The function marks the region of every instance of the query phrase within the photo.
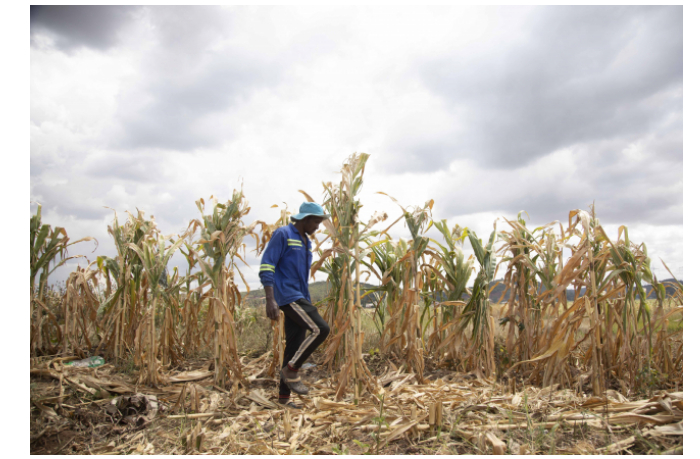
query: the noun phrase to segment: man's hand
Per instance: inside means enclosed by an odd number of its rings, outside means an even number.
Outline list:
[[[274,298],[273,287],[269,286],[264,287],[266,295],[266,311],[267,317],[273,321],[277,321],[279,317],[280,313],[279,307],[276,302]]]
[[[277,321],[279,317],[280,313],[279,307],[274,299],[266,299],[266,311],[267,317],[273,321]]]

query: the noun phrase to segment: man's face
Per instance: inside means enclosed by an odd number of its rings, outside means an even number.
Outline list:
[[[314,233],[319,227],[323,220],[323,218],[321,217],[310,216],[304,219],[305,223],[304,229],[306,234],[310,235]]]

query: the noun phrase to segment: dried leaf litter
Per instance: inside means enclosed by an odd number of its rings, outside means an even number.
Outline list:
[[[92,369],[64,367],[58,359],[31,368],[31,376],[59,381],[62,395],[33,401],[36,414],[46,426],[44,436],[75,421],[87,407],[102,415],[91,418],[93,431],[105,432],[103,439],[96,435],[86,443],[84,452],[101,453],[127,452],[140,453],[238,453],[263,454],[330,453],[342,451],[343,445],[353,445],[356,453],[367,451],[381,453],[394,446],[426,446],[451,439],[452,444],[472,445],[481,451],[495,454],[533,452],[509,439],[508,432],[525,429],[586,428],[612,436],[615,441],[591,450],[577,451],[575,446],[556,449],[560,453],[591,453],[612,454],[624,452],[645,439],[683,439],[683,392],[660,392],[643,400],[629,400],[619,392],[608,390],[605,397],[586,396],[567,389],[530,387],[510,394],[505,387],[463,373],[455,373],[418,385],[414,374],[387,363],[377,377],[380,388],[377,394],[365,392],[355,405],[351,395],[342,400],[335,400],[334,384],[328,377],[306,382],[312,391],[308,396],[295,398],[295,403],[303,406],[302,410],[288,409],[277,403],[274,384],[254,384],[268,366],[267,358],[257,358],[245,365],[249,386],[226,390],[214,384],[212,372],[206,368],[168,374],[166,385],[156,388],[138,385],[109,365]],[[68,394],[91,400],[83,407],[65,404]],[[148,429],[154,429],[158,434],[150,435]]]

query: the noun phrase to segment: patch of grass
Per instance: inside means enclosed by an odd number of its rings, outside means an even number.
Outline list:
[[[239,351],[244,352],[263,353],[268,351],[272,348],[273,340],[273,330],[271,321],[267,317],[264,305],[244,308],[241,314],[241,318],[237,324],[237,335]]]
[[[668,333],[674,333],[680,330],[683,330],[683,318],[682,314],[679,313],[671,315],[668,319]]]
[[[134,357],[132,353],[128,353],[124,358],[120,359],[116,359],[112,362],[114,366],[116,372],[128,375],[130,375],[135,372],[137,368],[134,361]]]

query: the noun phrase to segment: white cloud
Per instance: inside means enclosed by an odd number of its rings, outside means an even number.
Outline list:
[[[354,151],[370,152],[362,198],[364,219],[377,210],[388,210],[392,222],[401,212],[380,190],[409,206],[435,199],[434,217],[474,228],[482,239],[488,237],[495,218],[527,210],[534,225],[566,219],[569,209],[586,208],[594,200],[603,224],[625,224],[647,244],[653,257],[660,257],[682,274],[683,95],[677,8],[442,8],[138,7],[117,19],[102,15],[106,31],[72,32],[70,43],[59,40],[66,28],[46,21],[34,32],[31,52],[30,199],[44,204],[44,221],[67,229],[73,240],[90,234],[100,240],[99,253],[114,254],[105,228],[115,208],[123,221],[124,211],[145,210],[166,234],[181,231],[199,214],[193,201],[214,195],[223,202],[241,183],[252,208],[250,219],[276,220],[280,211],[269,206],[286,202],[294,212],[303,199],[299,188],[322,200],[324,181],[337,181],[342,161]],[[257,286],[256,257],[248,255],[247,281]],[[407,229],[397,224],[393,236],[408,237]]]

